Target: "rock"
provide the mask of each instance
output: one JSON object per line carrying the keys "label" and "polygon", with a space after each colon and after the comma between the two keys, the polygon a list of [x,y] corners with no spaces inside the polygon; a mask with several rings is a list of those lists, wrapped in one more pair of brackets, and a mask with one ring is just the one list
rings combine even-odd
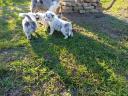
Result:
{"label": "rock", "polygon": [[63,0],[62,3],[62,12],[68,13],[69,12],[78,12],[82,13],[91,12],[99,12],[100,8],[101,10],[100,6],[101,8],[100,4],[100,0]]}

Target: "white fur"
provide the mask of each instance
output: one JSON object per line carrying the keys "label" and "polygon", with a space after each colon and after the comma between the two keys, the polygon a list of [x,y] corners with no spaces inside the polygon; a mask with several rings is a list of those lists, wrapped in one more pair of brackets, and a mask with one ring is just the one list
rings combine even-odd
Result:
{"label": "white fur", "polygon": [[[36,15],[35,14],[30,12],[31,13],[20,13],[19,15],[20,17],[24,17],[23,21],[22,19],[22,23],[23,31],[24,31],[27,38],[27,39],[31,39],[31,33],[35,31],[36,31],[37,25],[36,19]],[[29,18],[28,19],[28,17],[29,17]]]}
{"label": "white fur", "polygon": [[[59,8],[60,4],[59,0],[31,0],[32,5],[31,6],[31,12],[40,12],[38,11],[45,12],[43,11],[47,12],[45,11],[49,10],[53,12],[54,12],[58,9],[56,8]],[[41,2],[42,2],[42,3],[41,4]]]}
{"label": "white fur", "polygon": [[56,1],[53,1],[52,4],[52,6],[50,6],[49,11],[56,12],[57,9],[60,5],[60,3]]}
{"label": "white fur", "polygon": [[55,30],[59,31],[65,36],[64,39],[66,39],[70,36],[72,36],[73,38],[72,26],[71,22],[66,21],[59,18],[58,17],[56,14],[50,11],[47,11],[43,17],[44,18],[47,23],[48,21],[48,23],[50,27],[50,31],[49,35],[52,35],[53,34]]}

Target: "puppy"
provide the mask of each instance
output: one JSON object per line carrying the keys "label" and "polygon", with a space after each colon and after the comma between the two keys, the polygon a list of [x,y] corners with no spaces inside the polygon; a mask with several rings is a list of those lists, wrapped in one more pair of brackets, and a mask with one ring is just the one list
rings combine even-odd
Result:
{"label": "puppy", "polygon": [[48,10],[53,11],[51,12],[61,11],[57,9],[61,8],[60,5],[60,1],[58,0],[31,0],[31,9],[30,7],[32,13],[33,12],[37,12],[41,11],[42,12],[46,12]]}
{"label": "puppy", "polygon": [[24,19],[22,21],[23,31],[24,31],[27,38],[28,39],[30,40],[31,38],[31,33],[36,31],[37,27],[36,16],[34,13],[20,13],[19,15],[20,17],[24,17]]}
{"label": "puppy", "polygon": [[52,35],[55,30],[58,31],[59,31],[64,35],[64,39],[66,39],[70,36],[73,37],[72,26],[71,22],[66,21],[61,19],[54,13],[50,11],[48,11],[44,14],[46,15],[43,15],[44,21],[45,19],[46,23],[47,21],[50,27],[50,31],[49,35]]}

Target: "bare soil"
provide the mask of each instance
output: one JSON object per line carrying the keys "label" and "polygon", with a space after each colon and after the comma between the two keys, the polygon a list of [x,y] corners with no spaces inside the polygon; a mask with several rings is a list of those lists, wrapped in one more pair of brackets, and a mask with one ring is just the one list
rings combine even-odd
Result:
{"label": "bare soil", "polygon": [[[117,24],[115,23],[118,22],[120,22],[122,24],[126,24],[126,22],[125,22],[126,20],[122,21],[124,20],[120,20],[115,17],[108,14],[100,13],[88,13],[84,14],[74,13],[63,13],[63,16],[67,18],[68,20],[73,22],[74,23],[79,24],[77,25],[84,27],[88,27],[85,25],[90,25],[92,28],[91,32],[93,29],[94,33],[95,31],[99,31],[109,35],[110,37],[114,38],[118,38],[123,35],[126,35],[124,31],[125,30],[116,29],[111,25]],[[117,21],[116,22],[115,22],[113,21]]]}

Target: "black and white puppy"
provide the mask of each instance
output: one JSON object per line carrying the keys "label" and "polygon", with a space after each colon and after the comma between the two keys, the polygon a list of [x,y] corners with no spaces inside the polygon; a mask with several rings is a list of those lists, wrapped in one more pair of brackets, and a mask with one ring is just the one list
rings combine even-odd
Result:
{"label": "black and white puppy", "polygon": [[27,39],[31,39],[31,33],[36,31],[37,27],[36,15],[35,14],[30,12],[31,13],[20,13],[19,15],[20,17],[24,17],[24,19],[22,21],[23,31],[24,31],[27,38]]}
{"label": "black and white puppy", "polygon": [[[42,19],[43,19],[47,22],[50,27],[50,31],[49,35],[52,35],[55,30],[58,31],[59,31],[65,36],[64,39],[66,39],[70,36],[73,37],[72,26],[71,22],[70,22],[63,20],[57,16],[54,12],[48,11],[44,13],[42,13]],[[37,15],[41,15],[41,13],[37,13]]]}
{"label": "black and white puppy", "polygon": [[49,10],[53,12],[54,12],[59,8],[60,4],[59,0],[31,0],[31,8],[30,6],[31,12],[41,12],[39,11],[43,12],[47,12],[45,11]]}

